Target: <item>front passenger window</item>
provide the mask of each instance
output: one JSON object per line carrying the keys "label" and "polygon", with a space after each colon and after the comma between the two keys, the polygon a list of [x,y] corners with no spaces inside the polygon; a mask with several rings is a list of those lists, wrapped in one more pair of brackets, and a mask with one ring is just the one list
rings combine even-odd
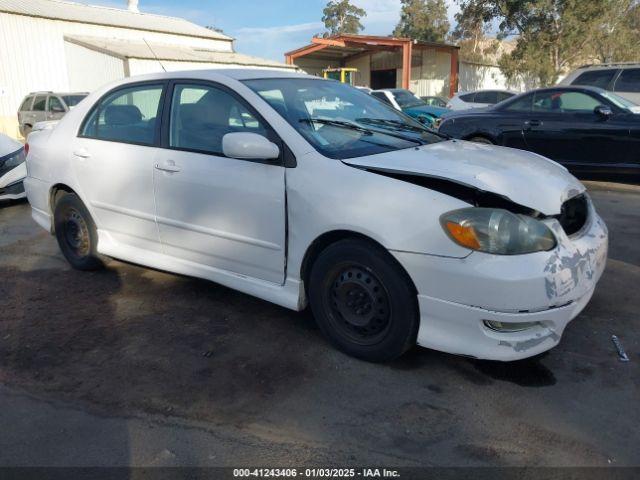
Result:
{"label": "front passenger window", "polygon": [[219,155],[223,155],[222,146],[222,139],[225,134],[235,132],[252,132],[267,136],[266,130],[262,124],[248,109],[244,104],[228,92],[216,87],[176,84],[171,104],[169,147],[208,153]]}

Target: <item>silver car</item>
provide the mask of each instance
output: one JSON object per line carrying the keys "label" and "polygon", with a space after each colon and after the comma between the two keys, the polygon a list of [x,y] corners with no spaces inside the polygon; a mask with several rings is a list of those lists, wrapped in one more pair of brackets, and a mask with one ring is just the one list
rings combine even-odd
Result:
{"label": "silver car", "polygon": [[18,113],[19,130],[22,136],[26,138],[31,131],[33,127],[37,122],[57,120],[61,119],[66,113],[89,94],[85,92],[73,93],[33,92],[26,96],[20,106]]}
{"label": "silver car", "polygon": [[613,63],[593,65],[585,65],[572,72],[563,79],[559,84],[562,85],[579,85],[599,87],[617,94],[637,104],[640,104],[640,63]]}

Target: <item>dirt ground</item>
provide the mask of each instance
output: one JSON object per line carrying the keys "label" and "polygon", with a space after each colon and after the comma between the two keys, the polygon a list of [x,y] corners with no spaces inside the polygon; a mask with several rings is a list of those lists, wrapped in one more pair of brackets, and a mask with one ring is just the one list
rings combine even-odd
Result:
{"label": "dirt ground", "polygon": [[[366,364],[335,351],[324,341],[309,312],[293,312],[208,282],[150,270],[112,260],[104,272],[86,273],[71,270],[58,250],[55,240],[33,223],[27,203],[13,203],[0,207],[0,401],[3,433],[0,437],[0,465],[48,462],[46,454],[31,445],[40,441],[48,427],[76,432],[60,438],[69,445],[55,459],[61,465],[82,464],[108,421],[141,426],[159,451],[150,456],[135,455],[139,446],[128,429],[118,441],[125,442],[129,462],[190,465],[282,465],[311,463],[463,466],[486,465],[640,465],[640,365],[640,297],[640,188],[590,183],[591,194],[611,233],[610,259],[604,275],[588,308],[568,326],[560,345],[540,358],[507,364],[472,360],[418,348],[389,365]],[[163,453],[163,439],[186,432],[204,436],[188,454]],[[618,334],[632,361],[619,362],[610,335]],[[107,465],[124,461],[107,452],[101,457]],[[211,456],[203,445],[224,447],[220,456]],[[85,416],[62,422],[71,413]],[[37,423],[25,422],[32,413]]]}

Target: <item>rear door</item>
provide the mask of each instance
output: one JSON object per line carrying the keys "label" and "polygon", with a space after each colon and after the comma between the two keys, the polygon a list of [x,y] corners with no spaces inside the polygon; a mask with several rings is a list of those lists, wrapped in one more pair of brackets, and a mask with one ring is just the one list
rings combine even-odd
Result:
{"label": "rear door", "polygon": [[34,100],[32,110],[29,115],[29,121],[27,122],[33,126],[35,123],[46,120],[46,115],[47,95],[37,95]]}
{"label": "rear door", "polygon": [[146,251],[161,252],[155,216],[155,208],[153,192],[153,174],[160,137],[160,120],[164,83],[156,81],[125,85],[106,94],[89,113],[82,124],[79,135],[70,146],[71,161],[82,189],[81,195],[90,206],[99,228],[106,231],[118,246],[127,246]]}
{"label": "rear door", "polygon": [[163,124],[163,148],[155,164],[154,177],[157,220],[164,253],[177,259],[206,268],[221,270],[279,284],[284,283],[286,225],[285,182],[285,168],[279,162],[234,159],[226,157],[221,146],[225,134],[233,132],[254,132],[279,143],[275,134],[261,117],[237,94],[226,87],[214,83],[187,81],[171,82],[171,97],[167,99]]}

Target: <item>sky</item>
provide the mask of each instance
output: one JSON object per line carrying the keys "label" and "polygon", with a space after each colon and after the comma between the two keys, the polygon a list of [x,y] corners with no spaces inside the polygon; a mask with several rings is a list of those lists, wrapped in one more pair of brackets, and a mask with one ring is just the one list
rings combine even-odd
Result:
{"label": "sky", "polygon": [[[284,61],[284,53],[309,43],[312,36],[325,31],[321,21],[322,11],[328,0],[139,0],[139,9],[143,12],[182,17],[202,26],[215,26],[236,39],[235,46],[237,52],[280,61]],[[366,29],[361,33],[373,35],[389,35],[399,20],[400,0],[352,0],[352,3],[366,10],[368,15],[361,21]],[[75,0],[82,2],[126,9],[126,0]],[[459,9],[453,0],[446,0],[449,7],[449,20],[454,25],[453,17]]]}

